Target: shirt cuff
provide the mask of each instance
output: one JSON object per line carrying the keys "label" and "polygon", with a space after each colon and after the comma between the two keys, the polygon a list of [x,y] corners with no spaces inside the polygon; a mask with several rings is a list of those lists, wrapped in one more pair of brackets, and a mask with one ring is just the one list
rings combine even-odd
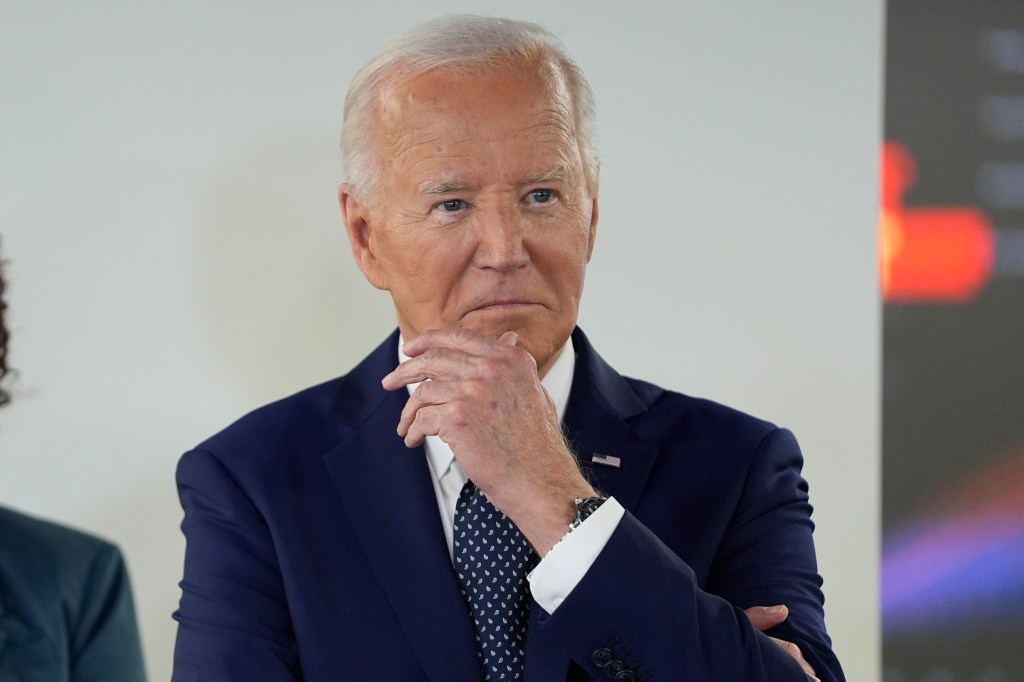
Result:
{"label": "shirt cuff", "polygon": [[577,527],[560,540],[538,564],[528,576],[532,597],[550,615],[564,601],[590,568],[616,529],[624,513],[624,509],[614,498],[610,498]]}

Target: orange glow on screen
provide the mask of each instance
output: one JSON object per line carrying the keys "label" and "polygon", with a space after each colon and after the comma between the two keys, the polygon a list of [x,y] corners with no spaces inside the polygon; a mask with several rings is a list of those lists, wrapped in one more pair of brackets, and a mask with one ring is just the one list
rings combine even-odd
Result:
{"label": "orange glow on screen", "polygon": [[904,194],[916,181],[916,164],[911,152],[901,145],[890,141],[884,144],[882,158],[882,204],[880,224],[880,268],[884,300],[888,302],[966,302],[972,300],[991,278],[994,255],[994,235],[990,221],[982,211],[972,206],[942,206],[906,207],[903,203]]}

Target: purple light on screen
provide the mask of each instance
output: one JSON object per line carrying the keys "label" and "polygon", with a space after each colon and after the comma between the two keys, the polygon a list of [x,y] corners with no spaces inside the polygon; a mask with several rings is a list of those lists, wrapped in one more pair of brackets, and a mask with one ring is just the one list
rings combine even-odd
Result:
{"label": "purple light on screen", "polygon": [[888,635],[904,631],[956,630],[973,621],[1012,620],[1021,621],[1024,607],[1024,478],[1021,474],[1024,453],[1019,453],[980,470],[956,486],[937,495],[929,513],[903,528],[887,533],[883,548],[882,593],[883,628]]}
{"label": "purple light on screen", "polygon": [[1024,606],[1024,522],[1013,528],[1000,523],[995,527],[960,528],[953,532],[938,532],[926,542],[910,548],[886,549],[883,555],[883,625],[887,634],[909,629],[917,630],[958,629],[967,621],[1017,615]]}

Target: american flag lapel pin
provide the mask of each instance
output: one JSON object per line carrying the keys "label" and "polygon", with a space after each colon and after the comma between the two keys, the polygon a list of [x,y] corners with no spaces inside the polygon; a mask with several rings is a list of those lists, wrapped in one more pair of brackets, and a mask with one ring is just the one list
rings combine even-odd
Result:
{"label": "american flag lapel pin", "polygon": [[621,464],[621,459],[616,456],[598,453],[594,453],[591,460],[593,463],[608,466],[615,468],[620,468]]}

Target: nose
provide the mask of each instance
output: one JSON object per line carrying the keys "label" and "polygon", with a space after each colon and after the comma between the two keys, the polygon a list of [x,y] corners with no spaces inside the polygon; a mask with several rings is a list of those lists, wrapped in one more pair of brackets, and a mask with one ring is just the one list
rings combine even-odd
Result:
{"label": "nose", "polygon": [[525,266],[529,261],[529,254],[524,241],[526,225],[525,219],[515,207],[503,206],[496,206],[482,212],[477,228],[477,243],[474,261],[478,268],[509,272]]}

